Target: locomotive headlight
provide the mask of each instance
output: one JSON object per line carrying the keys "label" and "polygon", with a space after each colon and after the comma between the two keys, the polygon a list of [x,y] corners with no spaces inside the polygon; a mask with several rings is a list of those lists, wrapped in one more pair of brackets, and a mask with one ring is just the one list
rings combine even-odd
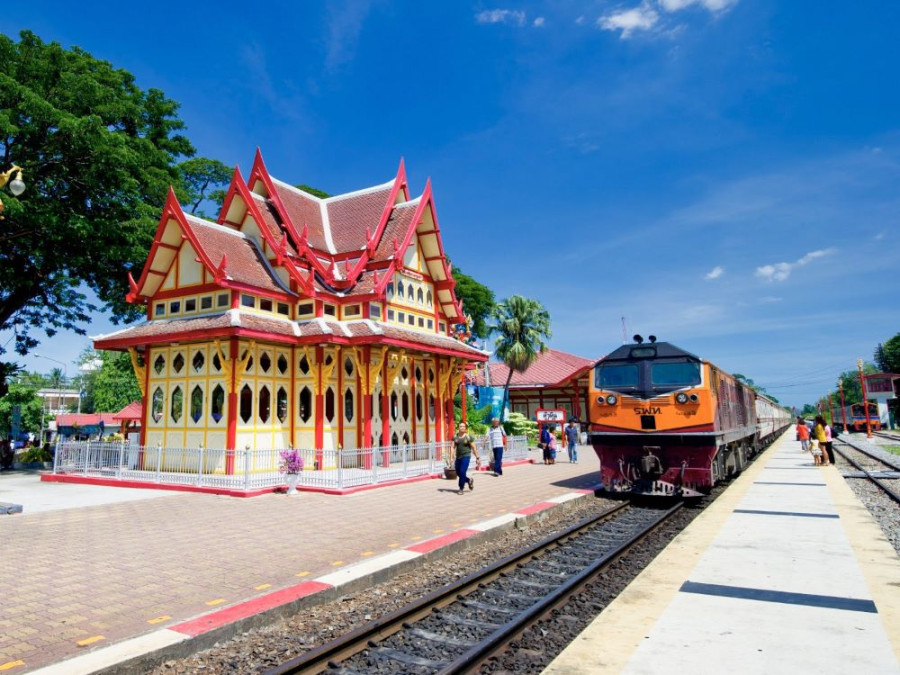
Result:
{"label": "locomotive headlight", "polygon": [[691,394],[690,397],[690,399],[692,403],[696,403],[699,402],[699,396],[696,394]]}
{"label": "locomotive headlight", "polygon": [[604,405],[605,403],[606,402],[604,397],[603,396],[599,396],[597,399],[597,403],[600,405]]}
{"label": "locomotive headlight", "polygon": [[606,397],[606,399],[607,404],[614,405],[617,403],[618,399],[615,395],[610,395]]}
{"label": "locomotive headlight", "polygon": [[683,404],[687,403],[688,399],[688,395],[683,392],[679,392],[681,393],[676,394],[675,399],[678,404]]}

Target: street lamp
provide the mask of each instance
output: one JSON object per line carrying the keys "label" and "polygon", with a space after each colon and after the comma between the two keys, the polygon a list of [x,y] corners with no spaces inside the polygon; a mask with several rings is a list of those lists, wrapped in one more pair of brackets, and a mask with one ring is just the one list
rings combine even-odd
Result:
{"label": "street lamp", "polygon": [[[25,191],[25,184],[22,179],[23,169],[17,165],[13,165],[9,170],[0,174],[0,189],[8,185],[9,191],[16,197],[20,196]],[[0,214],[2,214],[4,206],[0,199]],[[2,215],[0,215],[0,219],[2,219]]]}

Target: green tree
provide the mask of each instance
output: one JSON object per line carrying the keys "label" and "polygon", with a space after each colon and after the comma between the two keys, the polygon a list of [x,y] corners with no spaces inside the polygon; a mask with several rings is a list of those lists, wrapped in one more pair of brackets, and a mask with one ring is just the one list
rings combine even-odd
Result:
{"label": "green tree", "polygon": [[[854,368],[840,374],[836,386],[837,391],[843,383],[844,404],[848,406],[862,401],[862,393],[858,369]],[[878,368],[871,362],[865,362],[863,365],[863,371],[866,375],[879,372]],[[840,407],[840,394],[835,390],[832,395],[836,410]]]}
{"label": "green tree", "polygon": [[314,187],[309,186],[304,184],[295,185],[297,188],[307,193],[317,197],[323,199],[327,198],[331,196],[330,194]]}
{"label": "green tree", "polygon": [[[180,176],[180,189],[177,194],[179,201],[190,205],[190,213],[197,214],[199,208],[204,201],[208,200],[219,206],[223,203],[226,193],[224,188],[229,184],[233,173],[232,169],[220,161],[204,157],[195,157],[184,161],[178,165]],[[201,211],[198,215],[207,217],[205,213]]]}
{"label": "green tree", "polygon": [[807,403],[804,406],[800,414],[803,418],[813,418],[818,414],[818,410],[814,404]]}
{"label": "green tree", "polygon": [[4,167],[14,164],[23,167],[26,190],[18,199],[4,193],[5,219],[0,239],[0,330],[15,331],[15,350],[23,355],[38,343],[32,332],[42,327],[49,337],[62,328],[84,334],[82,326],[99,307],[87,300],[84,289],[91,289],[116,320],[138,318],[140,310],[124,301],[128,287],[126,270],[141,268],[153,236],[160,208],[171,184],[180,190],[180,180],[189,174],[180,172],[176,161],[194,155],[194,149],[181,131],[185,126],[177,116],[178,105],[156,89],[140,90],[133,75],[76,47],[67,50],[57,43],[46,43],[29,31],[23,31],[18,42],[0,34],[0,161]]}
{"label": "green tree", "polygon": [[884,363],[883,372],[896,373],[900,373],[900,333],[898,333],[881,345],[884,357]]}
{"label": "green tree", "polygon": [[490,333],[489,319],[496,306],[495,296],[492,290],[465,274],[458,267],[452,266],[452,276],[456,283],[455,291],[458,299],[463,302],[463,311],[472,318],[472,333],[475,337],[486,339]]}
{"label": "green tree", "polygon": [[873,359],[876,366],[881,372],[891,372],[889,369],[886,355],[884,351],[884,345],[880,342],[874,350]]}
{"label": "green tree", "polygon": [[520,296],[514,295],[498,304],[493,313],[494,322],[490,327],[497,335],[495,342],[495,350],[497,357],[507,365],[509,372],[504,388],[503,404],[501,410],[504,417],[509,397],[509,388],[513,372],[524,372],[533,364],[539,354],[548,350],[545,341],[551,337],[550,314],[538,301]]}
{"label": "green tree", "polygon": [[99,353],[102,364],[92,377],[90,394],[94,412],[117,412],[133,401],[141,400],[141,394],[128,353],[105,351]]}
{"label": "green tree", "polygon": [[18,405],[20,412],[20,432],[26,432],[30,431],[39,434],[41,426],[43,400],[36,394],[40,387],[22,377],[23,381],[11,383],[8,388],[8,393],[0,399],[0,436],[7,437],[11,431],[13,409]]}

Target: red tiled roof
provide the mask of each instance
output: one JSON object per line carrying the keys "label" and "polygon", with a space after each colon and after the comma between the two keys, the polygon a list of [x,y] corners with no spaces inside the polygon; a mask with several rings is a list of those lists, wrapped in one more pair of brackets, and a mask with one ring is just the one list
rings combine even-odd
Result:
{"label": "red tiled roof", "polygon": [[282,293],[289,292],[275,278],[257,246],[247,237],[236,230],[189,216],[188,222],[203,250],[217,269],[223,257],[227,256],[225,275],[235,281],[267,291]]}
{"label": "red tiled roof", "polygon": [[308,242],[311,247],[323,251],[328,251],[323,226],[320,200],[297,189],[273,179],[273,185],[279,198],[287,211],[286,215],[294,225],[299,234],[304,226],[308,226]]}
{"label": "red tiled roof", "polygon": [[[523,373],[514,372],[509,386],[516,387],[544,387],[560,384],[587,368],[592,367],[599,359],[588,359],[557,350],[551,349],[539,355],[533,365]],[[494,362],[489,364],[492,386],[504,386],[509,373],[508,367],[503,363]],[[476,385],[484,385],[484,375],[480,372],[474,379]]]}
{"label": "red tiled roof", "polygon": [[114,413],[96,413],[92,414],[84,413],[77,413],[75,414],[65,414],[57,415],[56,419],[57,429],[61,427],[70,427],[76,424],[81,427],[93,425],[96,426],[102,420],[105,427],[114,426],[119,426],[118,422],[115,420]]}
{"label": "red tiled roof", "polygon": [[130,403],[112,417],[117,421],[126,421],[141,420],[143,413],[143,406],[141,401],[135,401]]}
{"label": "red tiled roof", "polygon": [[388,220],[382,237],[372,258],[377,261],[389,259],[393,254],[393,243],[395,238],[399,246],[408,233],[418,202],[408,202],[394,207]]}
{"label": "red tiled roof", "polygon": [[340,253],[345,252],[358,251],[366,246],[366,228],[374,234],[382,216],[393,186],[391,183],[372,190],[337,198],[326,199],[325,204],[328,211],[332,238],[336,252]]}
{"label": "red tiled roof", "polygon": [[[274,242],[280,243],[284,233],[278,217],[277,212],[270,202],[260,195],[250,192],[263,219],[261,226],[265,228],[272,236]],[[296,253],[296,248],[293,241],[290,237],[286,237],[289,252]]]}

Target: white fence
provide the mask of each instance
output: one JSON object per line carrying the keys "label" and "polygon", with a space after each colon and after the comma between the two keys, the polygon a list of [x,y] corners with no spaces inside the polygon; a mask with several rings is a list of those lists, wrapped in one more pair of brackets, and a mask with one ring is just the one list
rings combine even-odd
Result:
{"label": "white fence", "polygon": [[[151,482],[156,484],[220,488],[246,492],[286,485],[285,475],[279,471],[282,450],[228,450],[200,448],[168,448],[160,446],[131,446],[125,443],[59,441],[56,447],[53,474],[78,475],[115,480]],[[297,486],[338,490],[442,473],[447,458],[452,456],[451,442],[428,443],[369,448],[328,450],[299,449],[305,463]],[[504,462],[529,458],[526,437],[509,437],[504,454]],[[482,457],[491,458],[484,439],[477,440]]]}

